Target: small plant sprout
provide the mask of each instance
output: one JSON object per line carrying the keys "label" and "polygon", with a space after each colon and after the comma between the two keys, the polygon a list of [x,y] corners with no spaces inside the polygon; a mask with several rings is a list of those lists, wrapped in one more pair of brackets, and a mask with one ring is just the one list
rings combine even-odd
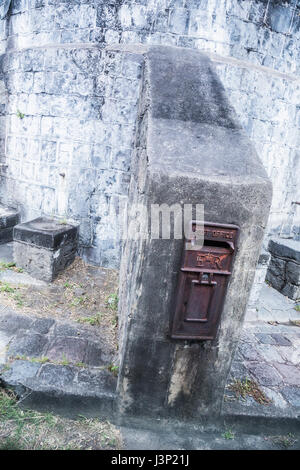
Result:
{"label": "small plant sprout", "polygon": [[112,325],[113,327],[117,327],[118,323],[118,318],[116,314],[111,320]]}
{"label": "small plant sprout", "polygon": [[222,437],[228,440],[230,440],[235,438],[235,434],[231,429],[227,429],[222,435]]}
{"label": "small plant sprout", "polygon": [[293,434],[291,433],[286,434],[288,435],[276,436],[271,437],[271,441],[272,440],[274,444],[278,444],[283,447],[286,448],[292,447],[297,441],[297,440]]}
{"label": "small plant sprout", "polygon": [[68,223],[66,219],[65,218],[58,221],[60,222],[57,222],[61,225],[67,225]]}
{"label": "small plant sprout", "polygon": [[111,309],[116,311],[118,308],[118,304],[119,298],[118,300],[118,295],[114,293],[112,293],[107,297],[106,302],[107,307]]}
{"label": "small plant sprout", "polygon": [[2,292],[11,293],[15,292],[16,288],[11,287],[7,282],[3,282],[5,283],[0,283],[0,291]]}
{"label": "small plant sprout", "polygon": [[17,116],[19,119],[23,119],[25,116],[24,112],[23,114],[18,108],[17,112]]}
{"label": "small plant sprout", "polygon": [[24,301],[22,295],[19,293],[15,293],[13,297],[16,302],[16,303],[18,307],[22,307],[24,305]]}
{"label": "small plant sprout", "polygon": [[0,262],[0,270],[3,270],[8,269],[13,270],[17,272],[23,272],[23,269],[15,266],[17,265],[13,262],[6,263],[4,262]]}
{"label": "small plant sprout", "polygon": [[61,365],[69,365],[70,363],[70,361],[66,358],[65,354],[62,354],[62,358],[60,362]]}
{"label": "small plant sprout", "polygon": [[0,262],[0,269],[9,269],[16,266],[17,265],[13,262],[6,263],[4,262]]}
{"label": "small plant sprout", "polygon": [[49,359],[48,357],[37,357],[35,358],[31,358],[31,362],[39,363],[43,364],[51,361]]}
{"label": "small plant sprout", "polygon": [[76,297],[72,300],[71,305],[72,306],[76,306],[81,305],[84,301],[85,300],[84,297],[80,296],[81,297]]}
{"label": "small plant sprout", "polygon": [[116,376],[118,375],[119,368],[120,367],[113,364],[111,364],[106,368]]}
{"label": "small plant sprout", "polygon": [[81,362],[78,362],[74,364],[76,367],[82,367],[80,368],[85,367],[87,366],[85,363]]}
{"label": "small plant sprout", "polygon": [[82,323],[87,323],[93,326],[95,325],[99,325],[101,323],[102,313],[98,313],[94,315],[89,317],[79,317],[81,318],[77,319],[77,322]]}

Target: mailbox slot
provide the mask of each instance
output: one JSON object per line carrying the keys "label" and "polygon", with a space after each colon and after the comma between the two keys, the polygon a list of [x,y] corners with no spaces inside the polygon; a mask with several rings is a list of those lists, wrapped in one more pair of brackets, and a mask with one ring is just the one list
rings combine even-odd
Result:
{"label": "mailbox slot", "polygon": [[179,275],[177,295],[175,310],[171,327],[171,337],[175,339],[182,339],[211,340],[215,338],[223,307],[229,278],[231,274],[232,265],[237,243],[239,228],[233,225],[227,225],[204,222],[203,245],[200,249],[193,243],[194,239],[193,235],[200,226],[195,220],[191,222],[191,237],[185,241],[181,269]]}

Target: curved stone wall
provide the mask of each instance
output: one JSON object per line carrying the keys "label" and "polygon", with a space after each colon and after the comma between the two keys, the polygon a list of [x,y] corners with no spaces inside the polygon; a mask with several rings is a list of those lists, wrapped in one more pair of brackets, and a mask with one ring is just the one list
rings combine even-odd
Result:
{"label": "curved stone wall", "polygon": [[296,1],[266,0],[139,0],[75,0],[71,2],[60,0],[12,0],[7,17],[0,21],[0,33],[2,58],[0,116],[1,201],[20,207],[24,221],[42,213],[72,218],[81,222],[81,254],[90,261],[108,266],[119,266],[119,229],[110,219],[109,212],[120,196],[126,201],[130,174],[130,166],[141,71],[141,65],[134,53],[130,55],[109,49],[114,44],[168,44],[205,50],[214,62],[218,73],[243,126],[253,142],[273,183],[274,193],[268,232],[290,237],[298,225],[295,202],[300,199],[297,177],[299,170],[299,99],[300,91],[298,50],[299,41],[300,7]]}

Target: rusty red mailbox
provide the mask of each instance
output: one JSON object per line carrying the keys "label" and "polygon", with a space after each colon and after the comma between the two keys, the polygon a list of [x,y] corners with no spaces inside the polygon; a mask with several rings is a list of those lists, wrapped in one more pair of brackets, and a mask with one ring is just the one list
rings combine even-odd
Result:
{"label": "rusty red mailbox", "polygon": [[[195,220],[191,224],[191,238],[186,240],[183,253],[182,264],[179,276],[177,300],[171,330],[171,338],[177,339],[200,340],[211,340],[215,338],[222,311],[229,279],[231,272],[234,256],[236,250],[239,231],[239,226],[219,224],[206,222],[200,226]],[[203,246],[198,248],[193,244],[200,229],[203,236]]]}

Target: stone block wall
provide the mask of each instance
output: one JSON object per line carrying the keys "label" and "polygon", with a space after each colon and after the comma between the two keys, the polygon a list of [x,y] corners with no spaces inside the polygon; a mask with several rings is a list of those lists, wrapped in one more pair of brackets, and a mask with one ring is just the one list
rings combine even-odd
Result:
{"label": "stone block wall", "polygon": [[284,295],[296,301],[300,301],[300,241],[292,240],[275,239],[270,239],[268,248],[271,254],[271,258],[267,273],[266,279],[272,287],[273,287]]}
{"label": "stone block wall", "polygon": [[299,210],[293,202],[300,200],[300,191],[296,178],[299,162],[300,91],[298,50],[299,44],[300,6],[296,0],[243,0],[114,0],[107,2],[100,0],[12,0],[8,16],[0,21],[0,50],[2,54],[0,84],[0,166],[1,174],[0,199],[21,209],[23,221],[44,214],[73,218],[81,223],[80,245],[81,254],[90,261],[108,266],[119,266],[118,226],[107,215],[119,196],[126,201],[128,192],[137,95],[140,84],[140,66],[133,57],[128,65],[122,53],[109,50],[115,44],[129,45],[137,43],[173,45],[201,50],[209,54],[242,124],[255,146],[273,183],[274,193],[268,229],[269,235],[296,236],[299,231]]}
{"label": "stone block wall", "polygon": [[21,207],[23,220],[29,220],[42,214],[64,218],[80,222],[80,241],[81,253],[90,261],[104,265],[118,266],[119,238],[115,221],[109,218],[111,205],[118,205],[120,199],[127,197],[131,150],[134,133],[136,107],[139,88],[140,65],[133,55],[123,55],[91,47],[85,48],[36,48],[6,54],[3,63],[6,85],[9,96],[6,112],[7,118],[6,143],[6,166],[2,171],[1,200],[7,204]]}
{"label": "stone block wall", "polygon": [[294,226],[296,206],[292,203],[299,197],[298,177],[299,173],[299,128],[298,105],[300,101],[300,81],[289,75],[283,77],[275,71],[267,70],[235,63],[225,64],[216,58],[215,63],[219,76],[238,115],[240,121],[246,131],[251,138],[273,184],[273,197],[271,213],[269,219],[268,234],[276,234],[286,237],[292,236],[292,230]]}

